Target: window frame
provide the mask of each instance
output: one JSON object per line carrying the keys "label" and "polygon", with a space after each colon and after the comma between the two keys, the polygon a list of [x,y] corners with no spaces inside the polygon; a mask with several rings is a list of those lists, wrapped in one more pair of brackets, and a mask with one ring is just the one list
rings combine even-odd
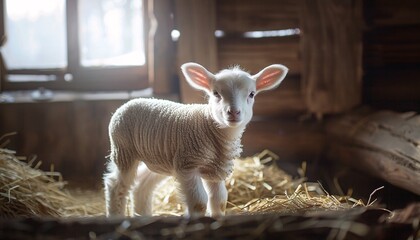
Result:
{"label": "window frame", "polygon": [[[143,66],[117,66],[95,67],[83,67],[80,62],[79,54],[78,9],[78,0],[66,0],[66,20],[67,42],[67,68],[61,69],[27,69],[7,70],[5,65],[5,70],[1,75],[1,91],[31,90],[39,88],[44,88],[53,90],[90,91],[111,91],[136,90],[148,88],[150,85],[148,81],[148,63],[147,58],[148,50],[148,31],[147,0],[142,0],[143,8],[143,25],[144,33],[143,35],[145,47],[146,62]],[[37,81],[13,82],[7,80],[7,74],[50,75],[54,75],[57,79],[53,81]],[[1,37],[6,36],[5,24],[5,7],[4,0],[0,0],[1,25],[0,30]],[[66,81],[64,77],[69,72],[72,76],[72,81]],[[1,61],[4,62],[3,56]]]}

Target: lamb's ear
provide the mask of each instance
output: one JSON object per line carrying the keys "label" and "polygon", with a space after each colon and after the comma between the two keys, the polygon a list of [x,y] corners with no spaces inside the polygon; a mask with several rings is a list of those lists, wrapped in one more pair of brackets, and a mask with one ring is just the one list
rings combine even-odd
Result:
{"label": "lamb's ear", "polygon": [[202,66],[196,63],[186,63],[181,66],[181,68],[183,73],[188,83],[193,87],[197,89],[203,90],[207,92],[210,92],[211,82],[215,79],[214,75]]}
{"label": "lamb's ear", "polygon": [[280,64],[275,64],[269,66],[265,68],[255,75],[254,74],[253,78],[256,82],[256,88],[257,92],[268,90],[275,88],[280,84],[285,77],[288,71],[288,68]]}

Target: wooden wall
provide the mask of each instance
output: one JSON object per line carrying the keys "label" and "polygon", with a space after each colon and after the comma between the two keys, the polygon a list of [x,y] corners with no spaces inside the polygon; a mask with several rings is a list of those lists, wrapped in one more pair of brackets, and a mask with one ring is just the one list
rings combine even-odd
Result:
{"label": "wooden wall", "polygon": [[[239,64],[253,73],[265,66],[274,63],[282,63],[289,67],[291,71],[279,88],[275,91],[258,96],[255,111],[257,115],[282,115],[292,112],[298,112],[312,111],[305,101],[305,86],[302,72],[305,68],[307,63],[302,58],[305,53],[300,45],[305,32],[295,36],[263,38],[252,39],[243,37],[243,32],[269,30],[302,28],[302,11],[301,5],[303,1],[275,0],[254,1],[248,0],[243,1],[235,0],[218,0],[216,6],[216,29],[224,31],[225,36],[217,38],[217,59],[219,68],[224,68],[234,64]],[[350,3],[349,7],[361,3],[363,11],[360,21],[362,21],[362,45],[363,57],[362,62],[363,72],[357,74],[363,76],[361,88],[363,95],[362,104],[380,108],[398,110],[396,111],[420,110],[420,1],[414,0],[395,1],[391,0],[375,0]],[[343,55],[341,60],[346,60],[349,55]],[[319,61],[320,67],[324,64]],[[335,62],[341,61],[336,58]]]}
{"label": "wooden wall", "polygon": [[105,169],[106,157],[109,153],[109,143],[107,129],[112,112],[126,100],[98,100],[79,101],[72,101],[13,103],[0,105],[0,135],[12,132],[18,132],[15,136],[8,137],[12,141],[6,147],[16,151],[18,155],[28,157],[37,156],[38,161],[42,161],[41,169],[49,171],[52,164],[54,169],[62,173],[64,178],[72,184],[87,187],[100,187],[102,175]]}
{"label": "wooden wall", "polygon": [[399,1],[385,0],[375,0],[371,1],[365,1],[365,10],[364,15],[366,27],[364,35],[364,103],[380,108],[388,108],[401,111],[420,111],[420,1],[416,0],[403,0]]}

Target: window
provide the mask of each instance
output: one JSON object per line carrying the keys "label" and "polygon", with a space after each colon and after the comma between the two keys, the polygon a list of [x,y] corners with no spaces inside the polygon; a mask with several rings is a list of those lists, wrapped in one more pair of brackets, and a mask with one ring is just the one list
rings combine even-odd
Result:
{"label": "window", "polygon": [[3,0],[3,17],[6,40],[1,49],[2,57],[7,70],[3,81],[3,90],[30,89],[41,87],[64,90],[132,90],[144,88],[148,86],[146,74],[146,44],[143,0]]}

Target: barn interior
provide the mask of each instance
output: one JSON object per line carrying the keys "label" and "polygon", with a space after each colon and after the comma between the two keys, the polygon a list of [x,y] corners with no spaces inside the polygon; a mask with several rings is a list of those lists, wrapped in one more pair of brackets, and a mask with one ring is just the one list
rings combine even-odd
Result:
{"label": "barn interior", "polygon": [[[179,67],[186,62],[198,62],[212,72],[237,65],[253,74],[271,64],[279,63],[289,67],[289,73],[278,89],[257,95],[252,120],[242,137],[243,157],[256,156],[265,150],[276,160],[270,162],[295,179],[303,177],[310,183],[318,183],[328,195],[347,196],[364,202],[363,213],[337,212],[322,218],[350,220],[344,216],[355,216],[352,221],[366,224],[371,229],[362,233],[334,233],[338,228],[331,225],[313,229],[286,230],[269,225],[256,229],[250,238],[265,238],[295,234],[295,239],[304,239],[313,234],[322,238],[345,239],[393,239],[397,236],[407,239],[419,239],[420,193],[420,13],[420,2],[416,0],[344,0],[263,0],[259,1],[243,0],[136,0],[131,1],[105,0],[49,1],[1,0],[0,5],[1,73],[0,98],[0,148],[16,151],[16,155],[41,163],[39,170],[57,173],[66,181],[65,188],[79,191],[102,191],[106,159],[109,152],[108,126],[112,113],[125,102],[135,97],[155,97],[186,103],[206,103],[204,94],[193,89],[184,80]],[[65,221],[35,215],[14,217],[0,216],[0,235],[11,237],[20,232],[19,239],[27,239],[38,231],[39,237],[60,238],[97,238],[91,232],[102,233],[124,226],[124,219],[89,218],[88,222],[78,218]],[[218,222],[207,218],[185,222],[176,217],[154,219],[153,229],[148,229],[150,218],[136,217],[128,221],[134,231],[141,228],[147,238],[234,238],[244,237],[228,231],[229,226],[210,231],[181,228],[181,232],[158,232],[155,228],[170,229],[181,222],[186,226],[196,226],[197,221],[206,226]],[[239,229],[285,217],[294,217],[292,223],[315,218],[301,212],[296,215],[272,213],[268,215],[255,213],[243,220],[236,213],[225,217],[224,221]],[[10,203],[11,185],[0,182],[2,206]],[[387,221],[382,219],[385,214],[394,214],[400,218]],[[47,222],[53,225],[55,230],[40,230]],[[24,224],[37,226],[36,230],[21,230]],[[112,238],[136,238],[130,235],[111,235]]]}

